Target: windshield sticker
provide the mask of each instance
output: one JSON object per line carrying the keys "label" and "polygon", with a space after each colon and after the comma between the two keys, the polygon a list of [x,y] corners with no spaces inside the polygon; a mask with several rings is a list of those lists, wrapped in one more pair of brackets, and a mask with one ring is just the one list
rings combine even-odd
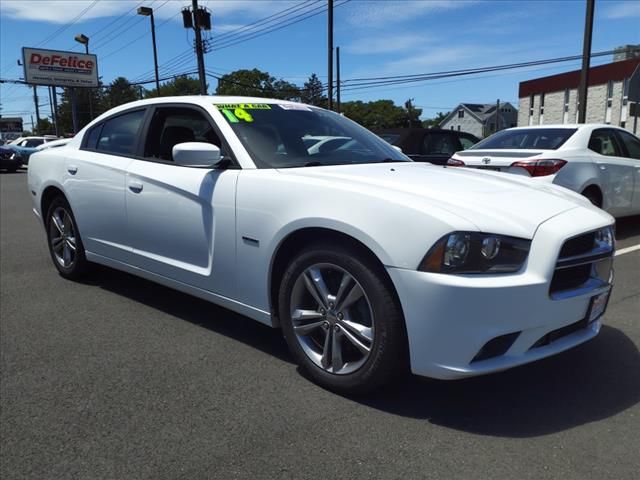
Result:
{"label": "windshield sticker", "polygon": [[312,109],[305,105],[292,103],[293,104],[278,104],[282,109],[287,110],[296,110],[307,111],[311,112],[313,110]]}
{"label": "windshield sticker", "polygon": [[217,104],[216,107],[220,110],[234,110],[238,109],[249,110],[269,110],[271,109],[270,105],[266,104],[255,104],[248,103],[244,104]]}
{"label": "windshield sticker", "polygon": [[222,109],[221,111],[227,118],[230,123],[239,123],[239,121],[237,117],[231,112],[231,110],[226,109]]}

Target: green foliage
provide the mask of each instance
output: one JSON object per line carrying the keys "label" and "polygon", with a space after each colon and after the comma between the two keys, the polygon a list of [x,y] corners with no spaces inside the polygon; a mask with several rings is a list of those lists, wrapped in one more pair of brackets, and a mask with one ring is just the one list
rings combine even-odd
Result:
{"label": "green foliage", "polygon": [[[77,105],[78,119],[78,131],[89,123],[92,119],[105,112],[109,108],[106,99],[106,95],[102,88],[76,88],[75,91]],[[62,134],[73,132],[73,123],[71,97],[72,93],[70,88],[63,88],[61,100],[58,106],[58,112],[59,132]]]}
{"label": "green foliage", "polygon": [[[175,96],[196,95],[200,95],[200,83],[198,79],[185,76],[179,76],[170,81],[160,85],[160,96]],[[151,90],[146,90],[144,94],[145,98],[153,98],[158,96],[155,88]]]}
{"label": "green foliage", "polygon": [[216,95],[227,95],[248,96],[274,98],[296,101],[300,100],[301,94],[300,89],[295,85],[282,79],[277,79],[271,76],[268,72],[264,72],[254,68],[251,70],[241,69],[222,76],[219,80],[216,90]]}
{"label": "green foliage", "polygon": [[423,121],[422,123],[423,127],[428,128],[439,128],[440,123],[448,116],[450,112],[442,113],[444,112],[438,112],[434,118],[428,119]]}
{"label": "green foliage", "polygon": [[313,73],[307,82],[305,82],[301,91],[301,102],[320,107],[326,108],[327,104],[327,97],[323,94],[324,90],[324,86],[315,73]]}
{"label": "green foliage", "polygon": [[111,108],[133,101],[140,99],[140,89],[136,86],[132,85],[125,77],[118,77],[110,84],[106,91],[105,102],[109,108]]}
{"label": "green foliage", "polygon": [[347,117],[371,130],[375,130],[387,128],[407,127],[419,125],[419,117],[422,110],[411,106],[410,110],[396,105],[392,100],[376,100],[378,101],[365,102],[359,101],[343,102],[341,106],[341,112]]}
{"label": "green foliage", "polygon": [[38,122],[35,130],[38,135],[51,135],[55,134],[55,129],[51,121],[47,118],[41,118]]}

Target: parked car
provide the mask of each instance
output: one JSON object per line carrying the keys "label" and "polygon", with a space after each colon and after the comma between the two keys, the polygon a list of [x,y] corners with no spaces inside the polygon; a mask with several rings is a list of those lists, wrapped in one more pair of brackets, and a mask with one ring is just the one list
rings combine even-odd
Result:
{"label": "parked car", "polygon": [[31,136],[27,137],[21,137],[9,143],[9,145],[21,160],[23,164],[28,164],[31,154],[36,152],[38,147],[46,143],[58,140],[58,137],[52,136]]}
{"label": "parked car", "polygon": [[[499,371],[544,358],[575,346],[597,336],[610,293],[614,247],[613,218],[580,195],[562,188],[507,175],[413,162],[377,136],[343,116],[315,107],[279,100],[237,97],[184,96],[148,99],[116,107],[91,122],[65,148],[45,150],[33,156],[27,177],[34,211],[44,227],[53,264],[64,278],[79,278],[93,262],[120,269],[210,301],[274,327],[280,327],[295,358],[318,384],[345,393],[363,392],[381,386],[408,365],[415,374],[448,380]],[[350,138],[350,148],[310,154],[303,138],[327,133]]]}
{"label": "parked car", "polygon": [[19,156],[18,157],[12,149],[5,146],[0,146],[0,169],[6,170],[10,172],[14,172],[22,166],[22,162]]}
{"label": "parked car", "polygon": [[427,162],[439,165],[445,165],[454,152],[468,149],[480,140],[476,137],[468,133],[450,130],[446,130],[419,128],[399,128],[395,129],[386,129],[375,132],[382,138],[391,144],[398,147],[414,161]]}
{"label": "parked car", "polygon": [[493,170],[532,177],[537,181],[557,184],[582,194],[593,203],[617,217],[640,214],[640,139],[622,128],[596,124],[555,125],[512,128],[496,133],[464,152],[458,152],[452,156],[449,165]]}
{"label": "parked car", "polygon": [[56,148],[64,146],[68,144],[71,140],[71,138],[60,138],[62,139],[51,140],[53,141],[48,141],[36,147],[37,152],[51,148]]}

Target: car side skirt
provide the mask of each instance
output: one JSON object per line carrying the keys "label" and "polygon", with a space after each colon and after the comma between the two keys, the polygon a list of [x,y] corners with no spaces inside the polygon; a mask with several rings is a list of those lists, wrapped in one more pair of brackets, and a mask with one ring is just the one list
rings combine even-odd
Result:
{"label": "car side skirt", "polygon": [[275,327],[272,317],[270,313],[242,303],[232,299],[180,282],[168,278],[110,258],[87,251],[85,256],[89,261],[129,273],[142,278],[179,291],[197,297],[228,309],[248,317],[271,327]]}

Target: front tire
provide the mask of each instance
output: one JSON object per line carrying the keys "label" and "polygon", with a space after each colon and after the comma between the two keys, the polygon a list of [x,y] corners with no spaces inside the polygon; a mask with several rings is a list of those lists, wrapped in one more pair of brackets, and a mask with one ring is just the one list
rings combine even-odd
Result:
{"label": "front tire", "polygon": [[58,196],[51,203],[48,210],[46,220],[46,228],[49,251],[54,265],[62,276],[69,279],[77,279],[83,276],[88,269],[88,263],[82,241],[80,237],[74,215],[68,203],[64,197]]}
{"label": "front tire", "polygon": [[283,276],[279,296],[279,311],[283,333],[291,351],[300,366],[319,384],[331,390],[348,394],[369,392],[383,386],[405,364],[406,344],[402,314],[388,281],[384,276],[384,271],[355,249],[318,244],[299,253],[290,263]]}

